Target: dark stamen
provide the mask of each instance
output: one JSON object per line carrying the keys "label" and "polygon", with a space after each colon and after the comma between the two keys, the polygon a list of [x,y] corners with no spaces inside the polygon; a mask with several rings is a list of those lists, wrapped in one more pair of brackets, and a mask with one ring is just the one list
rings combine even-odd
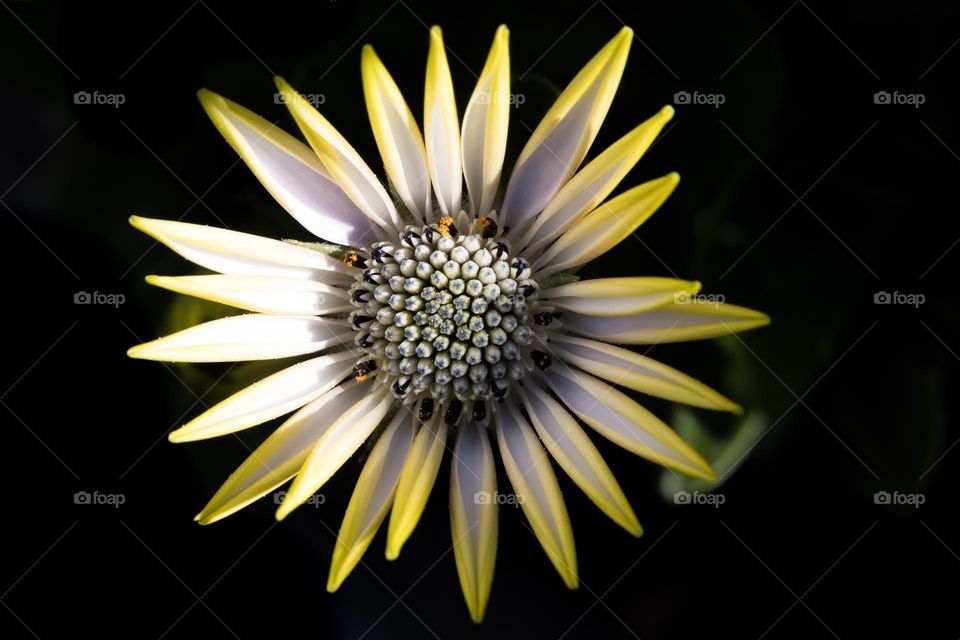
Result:
{"label": "dark stamen", "polygon": [[456,227],[454,224],[453,218],[449,216],[444,216],[439,219],[438,230],[442,235],[447,236],[451,235],[455,236],[459,235]]}
{"label": "dark stamen", "polygon": [[540,326],[547,326],[551,324],[553,320],[553,316],[549,313],[545,312],[534,314],[533,318],[536,324]]}
{"label": "dark stamen", "polygon": [[362,382],[366,380],[372,372],[376,370],[377,366],[375,360],[371,360],[359,363],[353,368],[353,374],[355,381]]}
{"label": "dark stamen", "polygon": [[486,416],[486,407],[484,401],[475,401],[473,405],[473,417],[474,421],[479,422],[483,421]]}
{"label": "dark stamen", "polygon": [[347,266],[350,267],[366,268],[366,261],[360,254],[353,250],[349,250],[344,255],[342,259],[343,263]]}
{"label": "dark stamen", "polygon": [[463,403],[461,400],[454,398],[450,403],[444,417],[444,422],[447,424],[454,424],[458,419],[463,408]]}
{"label": "dark stamen", "polygon": [[352,324],[354,329],[360,329],[362,325],[375,320],[372,317],[358,314],[352,318]]}
{"label": "dark stamen", "polygon": [[432,398],[424,398],[421,402],[419,407],[418,418],[421,422],[426,422],[432,417],[434,408],[434,402]]}
{"label": "dark stamen", "polygon": [[531,358],[536,365],[542,370],[546,371],[552,365],[552,360],[550,356],[544,352],[539,350],[533,350],[531,353]]}
{"label": "dark stamen", "polygon": [[479,219],[478,223],[481,229],[481,234],[483,238],[487,239],[495,237],[499,228],[496,222],[489,216],[485,216]]}

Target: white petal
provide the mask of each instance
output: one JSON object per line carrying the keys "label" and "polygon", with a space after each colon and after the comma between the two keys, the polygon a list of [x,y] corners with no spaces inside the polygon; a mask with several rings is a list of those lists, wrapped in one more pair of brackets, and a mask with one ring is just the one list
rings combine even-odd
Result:
{"label": "white petal", "polygon": [[329,283],[349,283],[354,279],[345,272],[346,267],[340,262],[314,250],[284,242],[244,233],[202,225],[132,216],[129,220],[132,226],[146,233],[187,259],[202,267],[224,274],[237,275],[254,275],[312,279]]}
{"label": "white petal", "polygon": [[580,165],[596,136],[608,110],[620,81],[633,36],[633,31],[625,27],[592,58],[570,83],[545,116],[522,151],[509,180],[502,211],[502,223],[520,230],[530,218],[540,212]]}
{"label": "white petal", "polygon": [[352,344],[353,332],[341,323],[311,316],[280,316],[249,314],[223,318],[198,325],[156,340],[133,347],[127,351],[130,357],[152,360],[195,362],[219,362],[273,359],[307,354],[336,345]]}
{"label": "white petal", "polygon": [[677,370],[646,356],[602,342],[575,337],[557,332],[551,342],[553,352],[564,360],[592,374],[603,378],[614,384],[662,398],[703,408],[741,413],[742,409],[738,405],[704,384]]}
{"label": "white petal", "polygon": [[608,278],[584,280],[543,290],[538,294],[538,298],[565,311],[572,311],[595,316],[620,316],[636,314],[666,304],[675,299],[682,296],[687,298],[699,291],[701,283],[667,278],[653,278],[635,277],[633,278]]}
{"label": "white petal", "polygon": [[301,142],[249,110],[208,90],[200,90],[198,96],[205,110],[220,132],[279,203],[308,230],[317,236],[339,244],[356,245],[369,244],[375,237],[371,222],[351,201],[331,177],[315,154]]}
{"label": "white petal", "polygon": [[511,97],[510,93],[509,30],[502,24],[497,31],[489,54],[463,117],[461,141],[462,165],[470,199],[470,214],[485,215],[491,211],[500,180],[506,147]]}
{"label": "white petal", "polygon": [[430,179],[427,167],[423,138],[412,114],[395,82],[370,45],[364,45],[362,52],[361,68],[365,100],[374,135],[389,177],[397,193],[410,211],[423,220],[430,209]]}
{"label": "white petal", "polygon": [[200,440],[234,432],[251,427],[296,410],[318,398],[344,379],[350,372],[357,358],[350,350],[339,353],[317,357],[284,369],[259,381],[224,400],[206,411],[169,435],[169,440],[176,443]]}
{"label": "white petal", "polygon": [[421,516],[436,479],[446,446],[447,427],[438,414],[434,420],[423,425],[419,430],[400,477],[388,527],[386,557],[391,560],[397,557],[403,545],[412,533]]}
{"label": "white petal", "polygon": [[347,410],[326,430],[316,442],[289,490],[284,501],[277,510],[276,517],[280,521],[309,498],[350,458],[376,428],[394,403],[394,399],[387,387],[380,385],[370,390],[369,394]]}
{"label": "white petal", "polygon": [[542,545],[550,560],[569,588],[576,588],[578,584],[576,558],[572,529],[558,483],[548,460],[547,455],[530,426],[514,405],[511,399],[501,405],[496,415],[497,433],[501,457],[518,501],[531,524],[535,535]]}
{"label": "white petal", "polygon": [[576,371],[557,361],[543,376],[558,397],[582,420],[602,435],[624,448],[644,458],[695,477],[711,480],[715,479],[715,474],[708,464],[672,430],[648,411],[616,389],[585,373]]}
{"label": "white petal", "polygon": [[327,591],[336,591],[359,561],[371,542],[393,501],[397,484],[415,434],[415,425],[412,414],[401,409],[378,439],[363,467],[340,528],[328,578]]}
{"label": "white petal", "polygon": [[315,442],[343,413],[362,399],[373,384],[348,381],[331,390],[296,413],[264,441],[228,479],[195,519],[202,524],[209,524],[225,517],[248,505],[292,478],[302,466]]}
{"label": "white petal", "polygon": [[333,178],[358,208],[383,229],[392,228],[399,231],[401,227],[398,213],[390,197],[376,176],[347,141],[314,107],[281,78],[277,77],[275,82],[287,106],[307,140]]}
{"label": "white petal", "polygon": [[174,277],[158,276],[146,276],[147,283],[173,291],[261,313],[288,315],[325,315],[348,311],[353,308],[346,290],[311,280],[268,276],[203,275]]}
{"label": "white petal", "polygon": [[642,529],[625,495],[597,449],[565,408],[537,385],[526,385],[521,397],[532,422],[548,451],[571,478],[605,514],[633,535],[641,536]]}
{"label": "white petal", "polygon": [[592,337],[615,343],[640,344],[651,344],[695,340],[727,335],[763,326],[769,323],[769,319],[765,314],[738,306],[693,298],[681,303],[669,303],[639,315],[620,317],[598,317],[569,312],[563,315],[564,328]]}
{"label": "white petal", "polygon": [[634,166],[656,138],[663,127],[673,116],[673,108],[667,105],[658,114],[641,124],[608,148],[572,177],[548,203],[534,221],[527,235],[530,239],[528,252],[537,252],[561,234],[584,215],[590,212],[606,198]]}
{"label": "white petal", "polygon": [[496,478],[494,460],[486,430],[471,421],[460,426],[451,469],[450,503],[453,547],[461,588],[473,622],[480,622],[483,618],[492,584],[496,555],[498,510],[496,496]]}
{"label": "white petal", "polygon": [[443,214],[453,216],[462,209],[462,186],[463,180],[461,168],[460,132],[453,85],[440,28],[435,26],[430,29],[430,47],[427,66],[424,107],[424,126],[426,154],[433,187]]}
{"label": "white petal", "polygon": [[534,269],[541,268],[541,276],[550,274],[584,264],[608,251],[628,236],[641,224],[652,215],[669,196],[679,182],[679,174],[671,173],[661,178],[639,185],[607,202],[585,216],[575,225],[571,227],[535,262]]}

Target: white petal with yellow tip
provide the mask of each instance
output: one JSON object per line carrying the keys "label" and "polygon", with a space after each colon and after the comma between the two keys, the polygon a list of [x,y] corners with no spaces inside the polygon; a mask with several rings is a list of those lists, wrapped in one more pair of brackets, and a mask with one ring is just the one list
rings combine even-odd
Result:
{"label": "white petal with yellow tip", "polygon": [[548,451],[571,478],[604,513],[634,536],[641,536],[642,529],[628,501],[609,468],[587,435],[563,406],[537,385],[527,385],[520,395],[532,422]]}
{"label": "white petal with yellow tip", "polygon": [[314,445],[308,457],[289,490],[284,501],[277,510],[276,517],[280,521],[309,498],[352,456],[379,424],[393,403],[393,398],[387,387],[380,385],[369,390],[369,394],[340,415],[332,425],[324,432]]}
{"label": "white petal with yellow tip", "polygon": [[659,464],[695,477],[711,480],[715,478],[715,474],[706,461],[665,424],[641,406],[609,385],[585,373],[574,370],[557,361],[544,375],[551,388],[578,417],[600,434],[633,453]]}
{"label": "white petal with yellow tip", "polygon": [[622,316],[640,313],[668,303],[679,297],[689,297],[699,291],[701,283],[668,278],[644,277],[631,277],[627,278],[605,278],[584,280],[543,290],[538,294],[538,299],[565,311],[573,311],[594,316]]}
{"label": "white petal with yellow tip", "polygon": [[196,362],[222,362],[273,359],[308,354],[333,346],[351,344],[353,332],[340,322],[312,316],[288,316],[249,314],[224,318],[197,325],[165,337],[133,347],[127,351],[130,357],[150,360]]}
{"label": "white petal with yellow tip", "polygon": [[441,30],[435,25],[430,31],[430,45],[427,65],[424,107],[424,130],[426,155],[432,183],[442,214],[453,216],[461,210],[463,176],[461,168],[460,133],[454,90]]}
{"label": "white petal with yellow tip", "polygon": [[260,498],[292,478],[302,466],[315,442],[335,421],[343,413],[362,399],[370,390],[370,384],[359,384],[349,381],[334,388],[296,413],[266,439],[227,480],[195,519],[202,524],[209,524],[224,518]]}
{"label": "white petal with yellow tip", "polygon": [[496,414],[497,434],[501,456],[516,497],[531,524],[534,533],[554,566],[568,587],[572,589],[578,586],[576,555],[571,525],[561,492],[547,455],[534,432],[511,400],[507,400]]}
{"label": "white petal with yellow tip", "polygon": [[318,398],[344,379],[350,373],[357,356],[348,350],[339,353],[317,357],[287,368],[267,377],[229,397],[203,413],[169,435],[169,441],[178,443],[211,438],[251,427],[296,410]]}
{"label": "white petal with yellow tip", "polygon": [[498,509],[496,495],[496,478],[493,454],[486,430],[471,421],[460,426],[451,467],[450,506],[453,548],[460,584],[472,620],[478,623],[483,619],[494,574],[497,540]]}
{"label": "white petal with yellow tip", "polygon": [[327,587],[328,591],[335,592],[360,560],[368,547],[391,506],[401,472],[414,438],[415,424],[411,413],[401,409],[378,439],[363,467],[340,527],[330,569]]}

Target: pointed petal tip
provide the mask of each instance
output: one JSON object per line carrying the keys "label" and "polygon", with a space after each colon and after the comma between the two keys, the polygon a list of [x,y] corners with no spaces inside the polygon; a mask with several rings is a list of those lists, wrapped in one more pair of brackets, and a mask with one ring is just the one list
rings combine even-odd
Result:
{"label": "pointed petal tip", "polygon": [[442,39],[442,30],[440,26],[435,25],[430,28],[430,32],[431,38]]}
{"label": "pointed petal tip", "polygon": [[145,343],[131,347],[126,351],[126,355],[131,358],[138,359],[149,359],[147,355],[147,349],[143,348],[150,343]]}
{"label": "pointed petal tip", "polygon": [[388,544],[385,554],[385,558],[390,561],[396,560],[399,556],[400,548],[395,548],[389,545]]}
{"label": "pointed petal tip", "polygon": [[675,114],[675,110],[673,106],[669,105],[665,105],[657,114],[657,117],[664,122],[666,122],[673,118]]}
{"label": "pointed petal tip", "polygon": [[330,574],[326,586],[327,593],[335,593],[340,587],[347,575],[342,575],[342,572],[336,571],[337,567],[332,566]]}

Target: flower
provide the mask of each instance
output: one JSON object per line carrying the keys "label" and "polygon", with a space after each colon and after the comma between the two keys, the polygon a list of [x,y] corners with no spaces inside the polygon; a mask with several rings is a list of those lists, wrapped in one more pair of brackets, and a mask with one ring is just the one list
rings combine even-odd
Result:
{"label": "flower", "polygon": [[129,349],[131,357],[165,361],[216,362],[311,356],[233,395],[169,435],[174,443],[225,435],[294,412],[229,478],[196,518],[203,525],[223,518],[294,479],[276,514],[280,520],[311,497],[367,440],[374,440],[339,531],[328,582],[333,592],[354,568],[389,512],[386,555],[393,560],[416,526],[434,484],[448,439],[453,442],[449,493],[453,548],[463,594],[474,622],[484,615],[494,572],[499,502],[492,443],[494,437],[515,495],[549,559],[570,589],[579,584],[572,530],[548,453],[603,512],[636,537],[642,529],[623,492],[580,423],[637,455],[691,476],[714,479],[710,465],[667,426],[616,386],[707,409],[738,411],[739,407],[712,389],[664,364],[610,343],[647,344],[707,338],[765,325],[765,314],[697,296],[700,283],[666,278],[616,277],[580,281],[572,272],[622,242],[666,200],[679,181],[674,172],[607,198],[673,115],[667,106],[580,168],[619,85],[633,35],[626,27],[594,56],[565,89],[529,139],[499,197],[510,106],[508,30],[501,26],[460,124],[440,28],[430,30],[423,134],[384,65],[368,45],[362,52],[362,85],[374,134],[395,199],[332,124],[281,78],[275,84],[310,147],[248,110],[205,89],[198,98],[215,125],[277,201],[322,243],[282,241],[199,225],[134,217],[131,224],[216,275],[147,278],[153,285],[255,312],[214,320]]}

